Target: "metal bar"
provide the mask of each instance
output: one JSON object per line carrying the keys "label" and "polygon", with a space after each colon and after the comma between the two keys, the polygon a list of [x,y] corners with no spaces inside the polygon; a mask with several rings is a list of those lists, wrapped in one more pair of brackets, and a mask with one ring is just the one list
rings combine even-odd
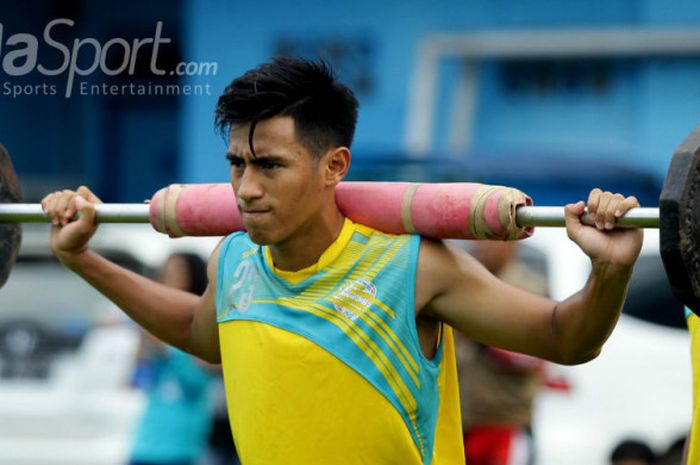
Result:
{"label": "metal bar", "polygon": [[[100,204],[95,206],[96,210],[96,221],[99,223],[149,223],[149,204]],[[40,204],[21,204],[0,204],[0,223],[4,222],[15,223],[46,223],[50,222],[49,218],[45,215]]]}
{"label": "metal bar", "polygon": [[[96,208],[97,223],[149,223],[149,204],[100,204]],[[516,210],[516,222],[522,227],[565,227],[565,220],[564,207],[545,207],[521,206]],[[43,211],[40,204],[0,204],[0,222],[19,223],[46,223],[50,221]],[[617,220],[617,226],[624,227],[659,228],[659,208],[636,208],[631,210],[623,217]],[[585,213],[581,220],[587,224],[594,224]]]}
{"label": "metal bar", "polygon": [[[521,206],[516,211],[516,221],[519,226],[527,227],[531,226],[544,227],[561,227],[565,226],[565,218],[564,207],[535,207]],[[659,212],[659,208],[634,208],[625,215],[616,221],[616,227],[627,227],[660,228]],[[586,213],[582,218],[582,222],[590,225],[594,224],[590,219]]]}

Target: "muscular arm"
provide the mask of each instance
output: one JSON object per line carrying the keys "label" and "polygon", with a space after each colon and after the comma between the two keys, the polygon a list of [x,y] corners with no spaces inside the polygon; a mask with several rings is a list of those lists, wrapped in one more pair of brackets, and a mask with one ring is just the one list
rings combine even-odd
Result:
{"label": "muscular arm", "polygon": [[440,242],[423,241],[419,256],[416,308],[419,315],[428,316],[445,321],[469,337],[485,344],[532,355],[559,363],[570,364],[582,363],[596,357],[615,326],[621,312],[634,263],[640,251],[643,237],[642,230],[614,230],[614,222],[627,211],[639,205],[636,198],[593,189],[588,200],[588,211],[597,226],[593,227],[583,225],[579,217],[584,211],[584,202],[565,206],[567,234],[591,259],[592,271],[584,288],[562,302],[556,302],[512,286],[497,279],[465,252],[449,249]]}
{"label": "muscular arm", "polygon": [[117,265],[89,249],[77,255],[60,257],[63,263],[118,306],[138,324],[163,341],[215,364],[220,361],[215,304],[217,259],[219,247],[217,247],[210,260],[208,268],[209,285],[201,297],[181,290],[166,286]]}
{"label": "muscular arm", "polygon": [[570,364],[582,363],[595,357],[610,334],[619,316],[626,291],[626,286],[632,267],[595,265],[584,289],[559,303],[508,284],[494,277],[475,259],[461,249],[451,248],[440,242],[423,240],[419,257],[416,304],[420,315],[443,320],[468,337],[481,343],[532,355],[559,363]]}
{"label": "muscular arm", "polygon": [[[216,284],[219,244],[211,256],[207,270],[209,284],[201,297],[163,285],[117,265],[90,250],[87,244],[98,228],[95,219],[95,205],[101,203],[100,199],[85,186],[81,186],[77,191],[65,190],[47,195],[42,201],[42,208],[52,220],[51,243],[52,250],[63,264],[81,277],[118,306],[135,321],[156,337],[172,345],[212,363],[218,363],[220,359],[216,315]],[[71,221],[77,211],[81,214],[76,221]]]}

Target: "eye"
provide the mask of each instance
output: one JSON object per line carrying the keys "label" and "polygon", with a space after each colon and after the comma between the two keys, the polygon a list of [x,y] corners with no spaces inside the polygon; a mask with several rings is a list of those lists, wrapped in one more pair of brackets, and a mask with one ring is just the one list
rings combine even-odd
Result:
{"label": "eye", "polygon": [[230,165],[234,168],[238,169],[243,168],[245,163],[244,162],[241,158],[236,157],[233,157],[229,158]]}
{"label": "eye", "polygon": [[270,161],[261,161],[260,165],[262,169],[269,170],[273,170],[281,167],[283,166],[279,163]]}

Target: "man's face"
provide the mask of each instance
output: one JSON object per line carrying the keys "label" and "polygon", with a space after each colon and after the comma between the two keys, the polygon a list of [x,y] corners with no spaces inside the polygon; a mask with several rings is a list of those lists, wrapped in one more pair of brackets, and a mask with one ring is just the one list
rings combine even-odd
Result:
{"label": "man's face", "polygon": [[312,227],[313,219],[319,210],[324,186],[318,162],[313,159],[311,153],[297,141],[293,119],[289,117],[275,117],[258,122],[254,132],[253,145],[256,156],[250,152],[249,141],[250,124],[232,127],[227,157],[231,163],[231,180],[243,222],[251,239],[258,244],[279,244],[302,232],[305,226]]}

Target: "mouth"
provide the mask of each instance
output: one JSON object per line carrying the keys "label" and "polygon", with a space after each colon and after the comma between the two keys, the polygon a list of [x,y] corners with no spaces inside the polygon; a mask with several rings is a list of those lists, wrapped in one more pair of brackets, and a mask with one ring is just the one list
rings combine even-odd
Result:
{"label": "mouth", "polygon": [[241,216],[245,219],[254,219],[259,218],[271,212],[271,209],[240,209]]}

